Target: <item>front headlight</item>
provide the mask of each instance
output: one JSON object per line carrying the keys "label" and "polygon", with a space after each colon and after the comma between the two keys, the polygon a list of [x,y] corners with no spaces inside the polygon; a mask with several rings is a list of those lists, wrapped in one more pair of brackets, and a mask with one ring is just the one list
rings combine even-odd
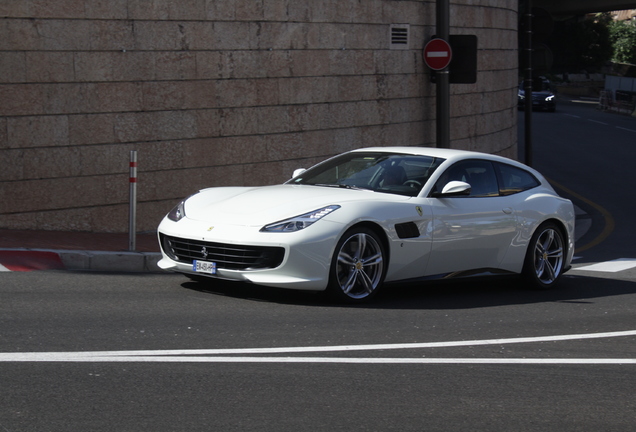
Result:
{"label": "front headlight", "polygon": [[185,215],[185,200],[183,200],[168,213],[167,217],[171,220],[175,222],[177,222],[182,219]]}
{"label": "front headlight", "polygon": [[185,209],[185,202],[200,192],[196,192],[183,200],[168,213],[167,217],[171,220],[177,222],[186,216]]}
{"label": "front headlight", "polygon": [[552,101],[554,99],[554,95],[553,95],[546,97],[545,101],[546,100],[547,101]]}
{"label": "front headlight", "polygon": [[261,230],[261,232],[296,232],[308,227],[325,216],[341,207],[337,205],[332,205],[314,211],[265,226]]}

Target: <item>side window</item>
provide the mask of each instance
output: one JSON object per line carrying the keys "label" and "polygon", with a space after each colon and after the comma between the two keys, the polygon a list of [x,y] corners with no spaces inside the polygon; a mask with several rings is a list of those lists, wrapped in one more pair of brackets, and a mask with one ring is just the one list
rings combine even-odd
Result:
{"label": "side window", "polygon": [[471,185],[471,192],[470,197],[490,197],[499,195],[499,187],[493,165],[490,161],[478,160],[465,160],[457,163],[447,169],[437,182],[433,190],[435,192],[441,192],[444,186],[451,181],[460,181],[465,182]]}
{"label": "side window", "polygon": [[500,193],[503,195],[509,195],[530,189],[540,185],[540,182],[529,172],[520,168],[502,163],[496,163],[496,168],[498,172],[501,183]]}

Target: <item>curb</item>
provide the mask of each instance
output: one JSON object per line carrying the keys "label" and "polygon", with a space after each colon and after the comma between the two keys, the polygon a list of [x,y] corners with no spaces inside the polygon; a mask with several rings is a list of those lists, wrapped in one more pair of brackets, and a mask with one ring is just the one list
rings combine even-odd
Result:
{"label": "curb", "polygon": [[58,255],[66,270],[91,271],[114,272],[132,272],[136,273],[145,272],[161,272],[161,269],[157,266],[157,262],[161,259],[161,253],[155,252],[116,252],[96,251],[70,250],[66,251],[46,249],[0,249],[1,251],[32,252],[42,253],[41,252],[53,253]]}

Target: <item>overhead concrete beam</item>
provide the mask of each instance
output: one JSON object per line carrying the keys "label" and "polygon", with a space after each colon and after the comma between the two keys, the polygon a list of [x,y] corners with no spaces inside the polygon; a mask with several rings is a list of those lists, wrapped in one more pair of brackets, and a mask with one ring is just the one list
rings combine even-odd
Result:
{"label": "overhead concrete beam", "polygon": [[636,9],[636,0],[533,0],[533,6],[544,9],[554,15],[577,15],[589,13],[615,11],[615,10]]}

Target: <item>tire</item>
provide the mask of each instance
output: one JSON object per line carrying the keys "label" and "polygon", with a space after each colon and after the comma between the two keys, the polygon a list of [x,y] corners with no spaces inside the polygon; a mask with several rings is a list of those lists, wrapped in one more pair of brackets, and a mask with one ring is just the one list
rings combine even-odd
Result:
{"label": "tire", "polygon": [[328,290],[336,299],[350,303],[358,303],[368,301],[376,295],[380,289],[384,280],[387,261],[385,250],[381,240],[375,232],[365,227],[354,227],[346,232],[339,241],[335,249],[331,264]]}
{"label": "tire", "polygon": [[547,222],[539,227],[534,233],[528,246],[524,263],[523,271],[523,275],[526,281],[531,288],[540,289],[549,289],[554,287],[558,282],[563,273],[566,250],[564,238],[561,230],[555,223]]}

